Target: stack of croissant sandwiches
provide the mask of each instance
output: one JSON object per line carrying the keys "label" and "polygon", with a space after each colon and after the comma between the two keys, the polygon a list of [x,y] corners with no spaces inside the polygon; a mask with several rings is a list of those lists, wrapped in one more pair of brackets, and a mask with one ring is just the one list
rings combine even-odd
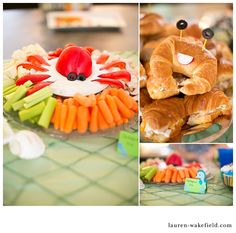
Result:
{"label": "stack of croissant sandwiches", "polygon": [[202,31],[197,24],[190,24],[184,31],[182,37],[176,26],[165,22],[161,16],[155,13],[142,13],[140,20],[140,34],[142,47],[140,57],[140,96],[141,118],[140,132],[143,140],[157,142],[167,142],[179,135],[183,127],[187,125],[191,127],[212,122],[220,116],[224,115],[230,117],[232,113],[231,95],[233,74],[232,52],[226,43],[217,41],[212,39],[207,41],[206,47],[202,35]]}

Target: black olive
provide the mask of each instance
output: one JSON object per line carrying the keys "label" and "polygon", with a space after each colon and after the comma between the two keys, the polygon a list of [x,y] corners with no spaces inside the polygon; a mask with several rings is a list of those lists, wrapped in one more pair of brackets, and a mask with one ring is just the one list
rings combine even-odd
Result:
{"label": "black olive", "polygon": [[78,78],[77,77],[76,73],[72,72],[67,75],[67,79],[70,81],[74,81]]}
{"label": "black olive", "polygon": [[207,28],[202,31],[202,35],[205,39],[209,39],[213,38],[214,34],[213,30],[209,28]]}
{"label": "black olive", "polygon": [[77,79],[81,81],[85,81],[86,79],[85,75],[83,74],[79,74],[77,77]]}
{"label": "black olive", "polygon": [[180,30],[182,30],[186,28],[187,28],[188,24],[185,20],[182,19],[180,20],[176,23],[176,27]]}

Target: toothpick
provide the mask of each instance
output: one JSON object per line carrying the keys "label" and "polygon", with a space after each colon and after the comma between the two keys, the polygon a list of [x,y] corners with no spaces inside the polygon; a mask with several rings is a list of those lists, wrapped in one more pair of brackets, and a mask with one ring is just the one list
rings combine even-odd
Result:
{"label": "toothpick", "polygon": [[204,43],[202,47],[202,50],[204,50],[206,46],[207,42],[207,38],[206,40],[205,38]]}

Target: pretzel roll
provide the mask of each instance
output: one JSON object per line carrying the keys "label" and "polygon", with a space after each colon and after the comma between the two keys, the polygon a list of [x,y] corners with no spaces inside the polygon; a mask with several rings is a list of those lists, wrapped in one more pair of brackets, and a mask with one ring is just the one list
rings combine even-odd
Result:
{"label": "pretzel roll", "polygon": [[216,118],[221,115],[229,115],[231,114],[232,106],[229,99],[222,91],[215,88],[209,92],[206,93],[201,95],[191,96],[186,96],[184,97],[184,101],[186,113],[189,117],[187,124],[192,125],[196,125],[211,122]]}
{"label": "pretzel roll", "polygon": [[164,22],[162,17],[158,14],[154,13],[141,13],[140,24],[140,35],[143,36],[147,36],[157,34],[163,31]]}
{"label": "pretzel roll", "polygon": [[183,99],[175,97],[162,100],[156,100],[142,109],[142,122],[140,128],[142,134],[146,140],[151,140],[154,142],[166,142],[171,138],[177,135],[181,131],[181,127],[184,125],[186,116],[185,110],[184,103]]}
{"label": "pretzel roll", "polygon": [[[170,36],[160,43],[160,44],[153,52],[150,61],[151,76],[147,82],[147,89],[152,99],[162,99],[176,95],[180,92],[186,95],[193,95],[206,93],[212,89],[216,82],[217,76],[217,59],[207,50],[202,48],[202,42],[191,37],[181,38],[177,36]],[[185,79],[180,82],[174,79],[173,73],[178,73],[184,75]],[[192,60],[188,61],[191,56]]]}

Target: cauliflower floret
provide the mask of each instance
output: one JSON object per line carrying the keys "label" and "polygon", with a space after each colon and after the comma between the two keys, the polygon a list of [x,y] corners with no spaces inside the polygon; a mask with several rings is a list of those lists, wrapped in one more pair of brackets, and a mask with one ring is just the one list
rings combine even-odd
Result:
{"label": "cauliflower floret", "polygon": [[26,53],[27,57],[29,55],[36,54],[41,56],[46,57],[47,55],[46,51],[38,44],[31,44],[22,48],[22,50]]}
{"label": "cauliflower floret", "polygon": [[17,50],[13,53],[12,57],[13,61],[16,65],[22,62],[26,61],[27,57],[26,53],[24,51],[20,50]]}
{"label": "cauliflower floret", "polygon": [[19,78],[29,73],[29,70],[26,69],[20,66],[19,68],[18,66],[17,74],[18,79]]}
{"label": "cauliflower floret", "polygon": [[17,75],[17,71],[16,70],[15,65],[13,65],[11,66],[6,69],[4,69],[3,76],[4,79],[15,79]]}

